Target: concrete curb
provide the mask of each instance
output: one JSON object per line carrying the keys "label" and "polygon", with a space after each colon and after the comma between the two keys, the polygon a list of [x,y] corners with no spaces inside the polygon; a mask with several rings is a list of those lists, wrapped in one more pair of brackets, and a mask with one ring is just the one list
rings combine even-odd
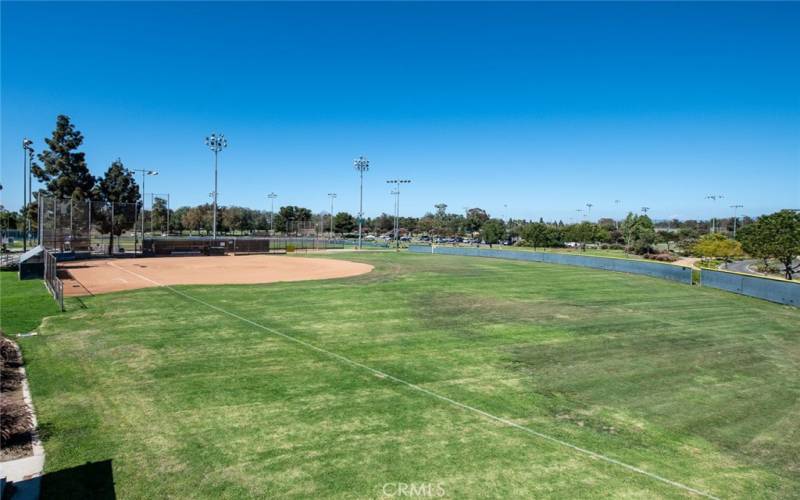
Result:
{"label": "concrete curb", "polygon": [[20,367],[23,377],[22,384],[23,398],[30,412],[33,426],[32,439],[32,456],[25,457],[0,463],[0,477],[4,478],[4,483],[20,483],[26,480],[32,488],[25,488],[25,498],[38,498],[39,488],[39,481],[28,481],[42,476],[45,459],[45,451],[38,433],[38,424],[25,369]]}

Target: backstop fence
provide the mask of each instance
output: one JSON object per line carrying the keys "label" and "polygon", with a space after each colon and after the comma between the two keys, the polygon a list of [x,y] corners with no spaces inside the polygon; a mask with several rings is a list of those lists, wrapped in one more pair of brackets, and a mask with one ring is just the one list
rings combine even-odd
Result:
{"label": "backstop fence", "polygon": [[44,263],[44,281],[48,290],[59,305],[61,311],[64,311],[64,290],[62,280],[58,277],[57,260],[54,254],[45,249],[43,253]]}
{"label": "backstop fence", "polygon": [[109,255],[141,252],[141,242],[144,231],[141,207],[140,203],[109,203],[87,200],[58,199],[39,194],[38,199],[38,231],[39,243],[47,249],[59,252],[73,252]]}
{"label": "backstop fence", "polygon": [[293,249],[302,251],[338,248],[354,244],[353,241],[331,239],[319,236],[327,233],[317,232],[318,225],[305,221],[288,221],[286,229],[288,236],[268,236],[264,230],[260,236],[230,236],[222,233],[215,239],[209,236],[192,236],[193,231],[196,235],[199,230],[189,231],[189,236],[171,233],[169,229],[169,213],[166,209],[161,212],[156,208],[144,209],[141,203],[114,203],[84,200],[59,199],[37,192],[38,205],[37,226],[39,243],[46,248],[58,253],[72,252],[90,255],[164,255],[197,253],[207,255],[226,253],[266,253]]}

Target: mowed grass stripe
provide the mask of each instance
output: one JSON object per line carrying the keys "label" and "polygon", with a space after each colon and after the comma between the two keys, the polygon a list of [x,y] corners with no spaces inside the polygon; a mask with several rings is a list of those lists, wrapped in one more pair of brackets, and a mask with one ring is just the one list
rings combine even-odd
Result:
{"label": "mowed grass stripe", "polygon": [[494,422],[502,424],[527,433],[536,437],[567,448],[595,459],[601,460],[625,469],[633,473],[639,474],[681,490],[709,498],[718,498],[710,494],[682,483],[615,459],[605,455],[576,445],[472,406],[439,393],[372,367],[355,360],[284,333],[256,322],[224,308],[202,300],[182,291],[143,276],[130,270],[123,269],[129,273],[152,282],[157,285],[218,312],[236,319],[289,341],[297,343],[308,349],[321,353],[338,361],[367,371],[381,378],[385,378],[431,397],[442,401],[466,411],[472,412]]}
{"label": "mowed grass stripe", "polygon": [[[784,438],[796,433],[797,369],[791,358],[797,353],[796,312],[758,301],[731,301],[728,293],[704,299],[693,317],[697,289],[650,279],[562,266],[505,264],[457,257],[359,254],[346,257],[375,264],[375,273],[345,280],[249,286],[179,288],[236,313],[492,413],[672,477],[689,478],[690,483],[721,496],[790,496],[797,490],[797,440]],[[86,307],[48,321],[39,338],[24,340],[37,406],[52,430],[46,443],[51,471],[80,464],[81,460],[113,458],[118,489],[128,498],[158,494],[181,496],[379,496],[383,481],[443,480],[451,496],[683,496],[676,490],[542,443],[425,399],[412,396],[392,383],[316,357],[203,308],[190,308],[165,291],[157,289],[90,298]],[[760,393],[766,413],[742,404],[730,412],[739,395]],[[702,413],[691,413],[690,406],[702,403]],[[761,360],[750,367],[739,365],[746,359]]]}

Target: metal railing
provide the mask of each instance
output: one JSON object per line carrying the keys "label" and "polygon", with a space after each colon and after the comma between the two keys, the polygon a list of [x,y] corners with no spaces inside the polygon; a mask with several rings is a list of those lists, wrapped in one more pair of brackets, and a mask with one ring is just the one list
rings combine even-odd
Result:
{"label": "metal railing", "polygon": [[44,260],[44,280],[48,290],[59,305],[61,311],[64,311],[64,290],[62,280],[58,277],[57,262],[55,255],[45,249],[43,254]]}

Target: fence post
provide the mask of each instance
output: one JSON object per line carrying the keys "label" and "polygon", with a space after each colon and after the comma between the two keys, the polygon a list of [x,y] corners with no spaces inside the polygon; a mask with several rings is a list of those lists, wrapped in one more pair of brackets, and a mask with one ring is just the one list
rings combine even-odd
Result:
{"label": "fence post", "polygon": [[57,241],[58,223],[57,202],[56,198],[53,198],[53,240],[52,245],[54,249]]}
{"label": "fence post", "polygon": [[38,245],[42,245],[42,233],[43,219],[42,215],[43,201],[41,194],[41,189],[37,194],[37,227],[38,241]]}

